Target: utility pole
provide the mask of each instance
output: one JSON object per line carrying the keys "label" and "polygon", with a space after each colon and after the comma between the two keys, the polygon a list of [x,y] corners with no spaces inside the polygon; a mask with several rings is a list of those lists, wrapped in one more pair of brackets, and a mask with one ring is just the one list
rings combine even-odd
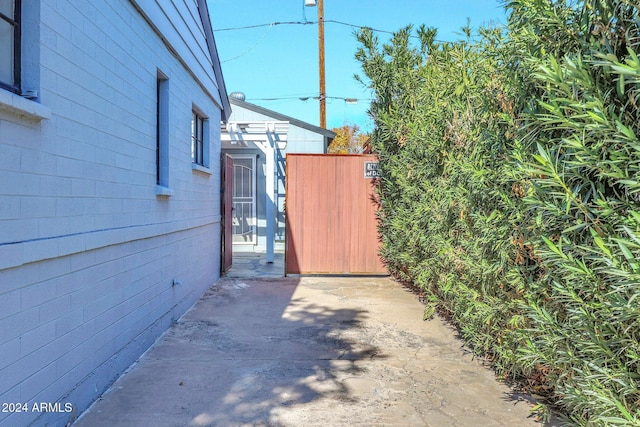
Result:
{"label": "utility pole", "polygon": [[319,62],[319,95],[320,117],[320,128],[326,128],[326,99],[325,76],[324,32],[324,15],[323,0],[305,0],[305,6],[318,6],[318,30]]}
{"label": "utility pole", "polygon": [[326,128],[326,98],[325,75],[325,60],[324,37],[324,17],[323,0],[317,0],[318,4],[318,21],[319,53],[319,95],[320,117],[320,128]]}

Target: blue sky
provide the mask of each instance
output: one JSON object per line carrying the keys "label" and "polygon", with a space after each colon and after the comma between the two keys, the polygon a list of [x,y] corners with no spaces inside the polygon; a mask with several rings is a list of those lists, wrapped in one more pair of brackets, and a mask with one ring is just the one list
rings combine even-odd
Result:
{"label": "blue sky", "polygon": [[[245,93],[247,101],[315,125],[319,124],[319,101],[312,99],[319,94],[318,71],[318,25],[275,25],[246,29],[225,30],[235,28],[280,22],[317,22],[317,7],[304,7],[304,0],[207,0],[228,93],[236,91]],[[454,40],[459,38],[460,29],[470,18],[472,28],[493,22],[505,23],[505,14],[500,0],[324,0],[325,19],[392,32],[410,24],[416,27],[422,24],[438,28],[438,40]],[[366,113],[371,95],[353,76],[362,73],[354,55],[358,45],[353,34],[357,29],[343,24],[325,23],[326,92],[328,97],[360,99],[357,104],[347,104],[341,99],[327,99],[327,128],[339,127],[345,124],[356,124],[364,131],[371,131],[373,123]],[[381,41],[387,40],[390,35],[382,32],[377,34]]]}

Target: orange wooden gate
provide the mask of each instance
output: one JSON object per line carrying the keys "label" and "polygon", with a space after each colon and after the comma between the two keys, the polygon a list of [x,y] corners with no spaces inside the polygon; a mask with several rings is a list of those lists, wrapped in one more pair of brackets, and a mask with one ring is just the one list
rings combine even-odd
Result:
{"label": "orange wooden gate", "polygon": [[285,274],[387,274],[378,254],[379,244],[376,213],[377,207],[375,191],[377,172],[377,158],[372,155],[344,155],[288,154],[286,160],[286,235]]}

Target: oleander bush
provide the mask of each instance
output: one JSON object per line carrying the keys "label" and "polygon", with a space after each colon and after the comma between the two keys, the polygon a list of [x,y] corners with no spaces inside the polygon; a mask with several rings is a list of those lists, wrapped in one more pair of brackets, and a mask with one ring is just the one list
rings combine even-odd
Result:
{"label": "oleander bush", "polygon": [[500,375],[521,381],[532,391],[543,394],[577,425],[640,425],[640,212],[640,143],[637,138],[640,124],[640,19],[637,3],[627,0],[516,0],[506,3],[509,24],[503,28],[463,29],[465,39],[455,42],[438,42],[436,29],[404,27],[384,44],[368,29],[357,34],[361,46],[356,53],[368,85],[376,95],[370,110],[376,124],[372,139],[384,177],[380,182],[382,254],[393,276],[420,289],[426,299],[425,317],[438,309],[453,320],[474,350],[490,359]]}

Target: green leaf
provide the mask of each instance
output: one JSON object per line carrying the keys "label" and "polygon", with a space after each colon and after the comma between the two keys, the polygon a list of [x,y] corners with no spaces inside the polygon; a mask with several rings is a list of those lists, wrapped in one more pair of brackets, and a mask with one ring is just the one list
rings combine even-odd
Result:
{"label": "green leaf", "polygon": [[541,239],[544,241],[551,251],[555,253],[561,257],[566,259],[566,256],[558,246],[557,246],[550,240],[546,237],[541,235]]}
{"label": "green leaf", "polygon": [[429,302],[431,303],[427,303],[424,309],[423,315],[423,319],[424,321],[432,319],[436,311],[437,307],[437,303],[433,303]]}
{"label": "green leaf", "polygon": [[621,240],[617,239],[617,243],[621,250],[624,256],[634,271],[638,271],[639,267],[633,254],[628,248]]}
{"label": "green leaf", "polygon": [[620,74],[618,77],[616,87],[618,97],[622,99],[624,97],[625,89],[625,83],[624,74]]}
{"label": "green leaf", "polygon": [[609,259],[613,258],[612,257],[610,250],[607,248],[602,238],[597,234],[595,230],[591,229],[590,229],[593,239],[596,244]]}

